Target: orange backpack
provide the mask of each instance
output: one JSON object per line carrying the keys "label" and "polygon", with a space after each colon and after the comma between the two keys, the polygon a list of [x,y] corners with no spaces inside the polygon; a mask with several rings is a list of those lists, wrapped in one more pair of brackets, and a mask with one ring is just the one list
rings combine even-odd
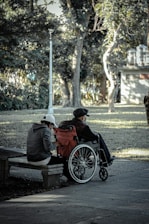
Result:
{"label": "orange backpack", "polygon": [[78,143],[77,135],[76,130],[76,128],[75,127],[71,125],[64,129],[62,128],[56,128],[54,129],[57,142],[57,152],[58,156],[63,156],[61,157],[66,158],[68,159],[70,154],[72,150]]}

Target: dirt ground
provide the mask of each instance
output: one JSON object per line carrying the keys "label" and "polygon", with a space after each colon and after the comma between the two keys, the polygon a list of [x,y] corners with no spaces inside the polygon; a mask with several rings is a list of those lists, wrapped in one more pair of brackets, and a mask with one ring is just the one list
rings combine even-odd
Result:
{"label": "dirt ground", "polygon": [[[104,105],[88,107],[90,116],[87,121],[91,128],[99,132],[103,137],[112,155],[114,155],[119,158],[123,157],[127,158],[136,159],[142,159],[149,160],[149,126],[147,123],[146,114],[145,110],[144,105],[127,105],[115,104],[115,112],[111,113],[108,113],[108,107]],[[47,110],[24,110],[20,111],[0,111],[0,146],[3,146],[11,148],[19,148],[22,152],[26,152],[26,142],[27,132],[33,122],[39,122],[43,115],[47,113]],[[33,183],[27,180],[17,180],[11,179],[7,187],[1,187],[1,194],[0,196],[1,200],[21,195],[25,195],[44,190],[39,183]],[[64,120],[71,119],[74,108],[68,108],[54,107],[54,114],[56,118],[57,124]]]}

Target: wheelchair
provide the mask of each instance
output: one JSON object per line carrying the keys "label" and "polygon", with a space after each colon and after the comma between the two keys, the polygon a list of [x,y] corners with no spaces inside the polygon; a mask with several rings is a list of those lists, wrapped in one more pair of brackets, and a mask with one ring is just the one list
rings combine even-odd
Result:
{"label": "wheelchair", "polygon": [[102,149],[99,149],[99,144],[97,145],[96,143],[92,142],[79,142],[77,137],[76,130],[74,126],[67,126],[67,128],[55,128],[54,130],[57,143],[57,156],[64,159],[66,162],[69,176],[76,182],[81,184],[89,182],[93,177],[97,169],[97,166],[99,166],[99,178],[103,181],[107,180],[108,176],[108,172],[106,168],[108,164],[105,153]]}

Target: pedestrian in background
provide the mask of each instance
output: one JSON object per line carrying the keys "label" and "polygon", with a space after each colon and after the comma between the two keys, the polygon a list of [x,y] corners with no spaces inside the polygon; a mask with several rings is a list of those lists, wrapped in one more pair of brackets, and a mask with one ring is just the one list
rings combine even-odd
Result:
{"label": "pedestrian in background", "polygon": [[149,126],[149,92],[148,90],[148,95],[144,96],[144,103],[146,111],[147,122]]}

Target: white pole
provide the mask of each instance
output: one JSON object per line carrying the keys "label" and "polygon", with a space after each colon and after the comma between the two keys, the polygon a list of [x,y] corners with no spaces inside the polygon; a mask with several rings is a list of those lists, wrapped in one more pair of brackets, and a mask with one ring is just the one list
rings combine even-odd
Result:
{"label": "white pole", "polygon": [[49,29],[50,38],[49,39],[49,45],[50,43],[49,48],[50,46],[49,53],[49,103],[48,110],[48,114],[53,114],[53,94],[52,83],[53,79],[52,70],[52,36],[53,30],[51,29]]}

